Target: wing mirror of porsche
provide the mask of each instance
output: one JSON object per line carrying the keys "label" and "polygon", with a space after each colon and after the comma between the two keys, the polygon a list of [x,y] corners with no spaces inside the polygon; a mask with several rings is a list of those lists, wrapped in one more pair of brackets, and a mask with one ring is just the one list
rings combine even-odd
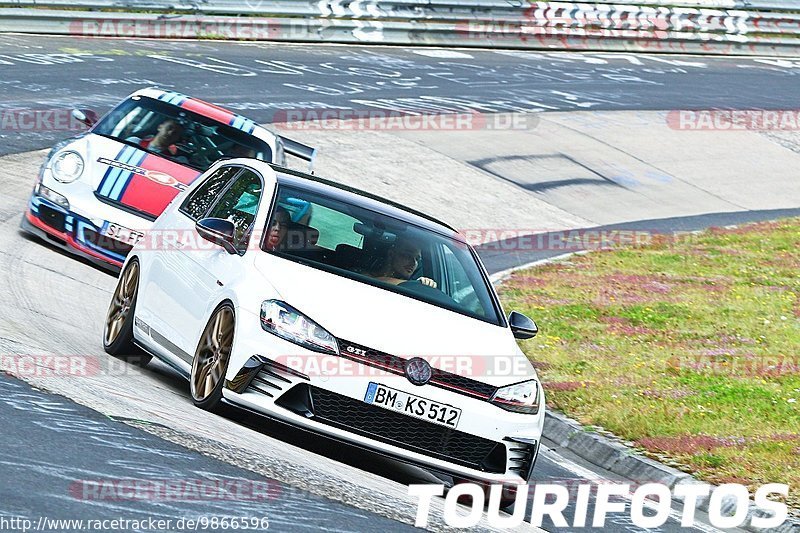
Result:
{"label": "wing mirror of porsche", "polygon": [[215,218],[205,218],[200,220],[196,224],[196,229],[200,236],[204,239],[222,247],[230,254],[236,254],[236,249],[234,244],[235,226],[230,220]]}
{"label": "wing mirror of porsche", "polygon": [[516,311],[512,311],[508,318],[512,332],[515,338],[520,339],[529,339],[536,336],[538,332],[538,328],[535,322],[528,317]]}
{"label": "wing mirror of porsche", "polygon": [[87,109],[73,109],[71,113],[73,118],[79,122],[84,123],[87,127],[91,127],[98,122],[99,118],[98,114],[95,111]]}

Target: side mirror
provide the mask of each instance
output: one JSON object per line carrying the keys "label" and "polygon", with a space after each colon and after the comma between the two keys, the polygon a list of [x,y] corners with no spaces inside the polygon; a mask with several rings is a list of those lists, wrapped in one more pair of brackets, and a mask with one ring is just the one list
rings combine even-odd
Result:
{"label": "side mirror", "polygon": [[536,324],[533,320],[522,314],[515,311],[510,313],[508,319],[512,332],[515,338],[520,339],[529,339],[535,337],[538,332],[538,328]]}
{"label": "side mirror", "polygon": [[235,226],[231,221],[217,218],[205,218],[198,221],[195,226],[198,233],[202,238],[220,246],[226,250],[230,254],[235,254],[237,251],[234,245]]}
{"label": "side mirror", "polygon": [[95,111],[86,109],[87,110],[73,109],[71,113],[72,117],[76,120],[84,124],[88,127],[91,127],[98,122],[99,118],[98,114]]}

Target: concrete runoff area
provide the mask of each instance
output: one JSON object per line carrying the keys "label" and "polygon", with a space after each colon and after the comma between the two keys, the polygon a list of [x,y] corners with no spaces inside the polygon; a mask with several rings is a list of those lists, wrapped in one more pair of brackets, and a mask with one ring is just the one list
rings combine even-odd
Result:
{"label": "concrete runoff area", "polygon": [[780,137],[755,131],[699,131],[672,129],[667,112],[648,111],[539,113],[530,130],[405,131],[361,132],[330,128],[321,131],[297,129],[291,135],[319,148],[317,173],[392,198],[444,220],[459,229],[526,229],[542,232],[711,213],[800,208],[800,153],[785,146],[800,139],[800,132],[780,132]]}
{"label": "concrete runoff area", "polygon": [[[798,152],[756,132],[720,132],[712,135],[689,131],[671,132],[662,113],[588,112],[540,115],[537,127],[529,131],[387,132],[295,131],[293,136],[319,147],[318,174],[385,196],[442,219],[461,229],[505,229],[555,231],[658,218],[640,206],[644,201],[666,218],[720,212],[796,208],[800,205],[797,175]],[[382,459],[374,455],[350,463],[313,453],[233,421],[206,413],[192,406],[185,383],[156,361],[147,370],[116,364],[103,353],[100,339],[103,320],[115,279],[36,241],[22,237],[16,228],[45,151],[3,157],[0,167],[0,284],[0,300],[5,316],[0,325],[0,353],[12,355],[57,354],[95,356],[104,372],[78,379],[24,375],[19,377],[38,387],[63,395],[106,415],[168,427],[162,436],[193,448],[238,451],[225,459],[237,465],[239,451],[248,455],[247,467],[282,482],[407,523],[413,523],[417,502],[408,496],[406,486],[359,467]],[[580,169],[582,179],[595,180],[584,172],[598,173],[621,185],[600,185],[596,195],[590,182],[570,183],[562,187],[589,187],[585,202],[574,203],[557,189],[519,186],[543,182],[531,169],[546,167],[560,180],[569,180],[571,171]],[[433,528],[441,528],[441,501],[434,501],[431,517]],[[416,471],[409,471],[404,483],[432,481]],[[497,157],[517,158],[518,163],[476,164]],[[726,186],[727,182],[750,188],[750,197]],[[656,171],[670,179],[649,179],[647,173]],[[535,157],[561,154],[541,164]],[[761,159],[768,172],[754,174]],[[703,160],[704,149],[714,156]],[[607,171],[614,164],[619,174]]]}

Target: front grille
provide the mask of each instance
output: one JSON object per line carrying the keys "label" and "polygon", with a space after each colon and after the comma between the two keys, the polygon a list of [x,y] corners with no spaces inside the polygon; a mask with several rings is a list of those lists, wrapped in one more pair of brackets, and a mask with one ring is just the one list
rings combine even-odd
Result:
{"label": "front grille", "polygon": [[[277,404],[303,414],[316,421],[350,431],[373,439],[460,465],[492,473],[504,473],[506,465],[506,448],[503,444],[398,413],[316,387],[303,384],[296,386],[283,397],[278,400]],[[311,406],[302,406],[297,402],[307,397]]]}
{"label": "front grille", "polygon": [[126,256],[132,250],[132,246],[112,238],[102,235],[91,229],[85,228],[83,232],[84,239],[99,248],[117,253]]}
{"label": "front grille", "polygon": [[478,396],[484,399],[490,399],[496,391],[496,387],[475,380],[464,376],[443,371],[436,369],[432,369],[433,371],[431,380],[434,385],[439,385],[445,388],[451,389],[456,392],[460,392]]}
{"label": "front grille", "polygon": [[[401,375],[405,374],[405,364],[408,359],[388,354],[341,339],[337,339],[342,356],[364,364],[380,368],[386,371]],[[497,390],[494,386],[477,381],[471,378],[448,372],[440,369],[432,368],[432,375],[429,383],[434,386],[447,389],[452,391],[486,400],[490,399]]]}
{"label": "front grille", "polygon": [[40,219],[47,225],[57,231],[63,233],[65,230],[65,224],[66,216],[61,212],[43,204],[38,205],[38,214]]}

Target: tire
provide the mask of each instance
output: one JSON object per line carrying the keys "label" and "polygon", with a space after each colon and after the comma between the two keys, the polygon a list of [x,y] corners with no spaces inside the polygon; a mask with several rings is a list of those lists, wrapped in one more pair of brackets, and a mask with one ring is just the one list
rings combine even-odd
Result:
{"label": "tire", "polygon": [[139,262],[133,259],[121,273],[108,310],[104,326],[103,339],[104,350],[109,354],[126,362],[140,366],[145,366],[151,361],[151,356],[145,353],[134,344],[133,327],[139,284]]}
{"label": "tire", "polygon": [[191,393],[194,404],[199,408],[210,411],[216,411],[221,403],[223,387],[232,349],[235,330],[235,316],[233,308],[229,303],[225,303],[215,310],[201,335],[193,361],[190,382]]}

